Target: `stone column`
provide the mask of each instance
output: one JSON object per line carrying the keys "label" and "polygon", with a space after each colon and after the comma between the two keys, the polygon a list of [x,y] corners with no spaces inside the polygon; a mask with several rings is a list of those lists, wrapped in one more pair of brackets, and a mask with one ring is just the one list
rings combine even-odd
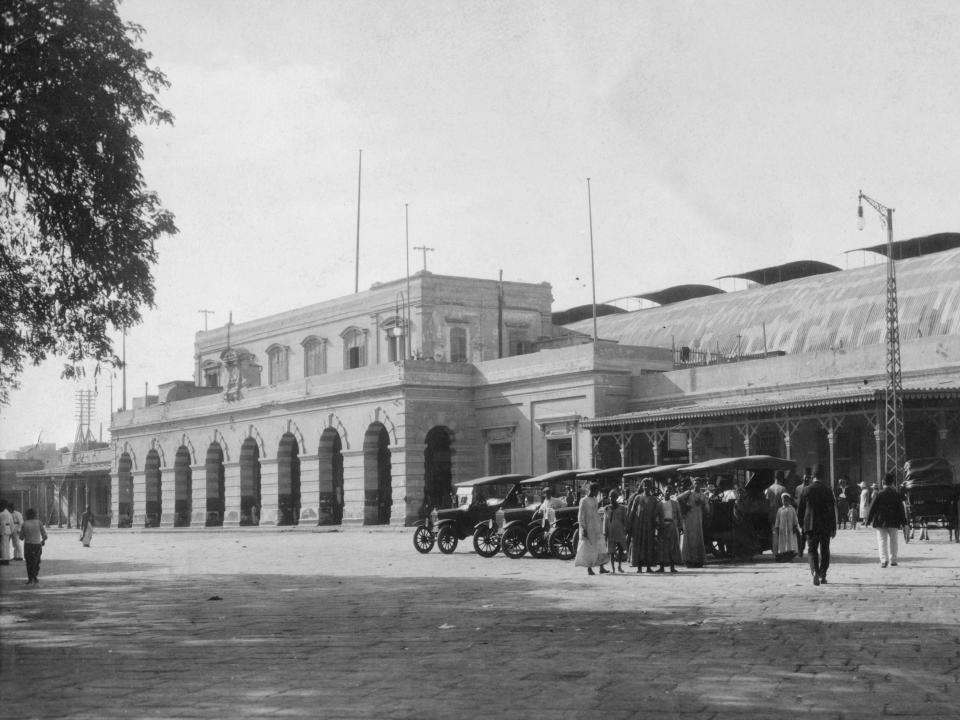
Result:
{"label": "stone column", "polygon": [[133,484],[132,517],[132,527],[145,527],[146,523],[146,474],[145,470],[131,471]]}
{"label": "stone column", "polygon": [[176,480],[175,469],[171,467],[160,469],[161,491],[161,507],[160,528],[172,528],[175,526]]}
{"label": "stone column", "polygon": [[109,527],[117,527],[119,522],[120,486],[119,472],[112,472],[110,475],[111,500],[110,507]]}
{"label": "stone column", "polygon": [[390,446],[391,456],[391,471],[392,501],[389,525],[401,527],[411,525],[417,521],[422,497],[422,486],[419,498],[416,492],[408,486],[408,479],[406,471],[406,446],[402,445]]}
{"label": "stone column", "polygon": [[278,519],[278,501],[279,495],[278,460],[274,459],[260,459],[261,471],[261,497],[260,526],[276,526]]}
{"label": "stone column", "polygon": [[320,492],[319,455],[300,455],[300,512],[298,523],[302,525],[315,526],[319,524],[320,518]]}
{"label": "stone column", "polygon": [[[344,466],[344,502],[343,525],[362,525],[368,516],[366,500],[364,470],[364,454],[362,450],[342,451]],[[374,523],[376,519],[376,498],[370,509],[373,513]]]}
{"label": "stone column", "polygon": [[190,526],[195,527],[206,527],[207,501],[207,489],[206,464],[190,465],[191,477],[191,513]]}
{"label": "stone column", "polygon": [[224,462],[224,494],[225,506],[223,522],[223,527],[238,527],[240,522],[241,508],[240,462]]}

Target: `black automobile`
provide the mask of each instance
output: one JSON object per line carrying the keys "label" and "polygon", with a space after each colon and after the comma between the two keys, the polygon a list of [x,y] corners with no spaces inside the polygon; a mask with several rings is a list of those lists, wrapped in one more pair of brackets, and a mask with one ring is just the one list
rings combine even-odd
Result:
{"label": "black automobile", "polygon": [[954,477],[950,463],[945,458],[920,458],[907,461],[904,467],[904,479],[901,489],[911,527],[915,530],[920,530],[920,538],[925,539],[927,530],[934,528],[947,528],[954,540],[959,543],[960,516],[958,518],[958,499],[960,499],[960,485]]}
{"label": "black automobile", "polygon": [[[553,557],[563,560],[571,560],[575,557],[578,538],[579,521],[578,523],[579,506],[574,505],[556,511],[555,520],[547,538],[547,544]],[[598,482],[600,493],[604,495],[613,489],[623,490],[623,475],[654,467],[651,465],[617,467],[579,472],[576,477],[580,497],[588,492],[590,484]]]}
{"label": "black automobile", "polygon": [[573,489],[577,475],[584,471],[578,470],[556,470],[524,480],[519,483],[527,501],[524,507],[499,510],[491,521],[479,524],[474,530],[474,547],[479,555],[490,558],[500,550],[509,558],[518,559],[524,556],[529,550],[534,557],[544,557],[543,548],[549,556],[541,514],[541,495],[548,487],[556,501],[557,508],[566,505],[563,499],[568,489]]}
{"label": "black automobile", "polygon": [[454,553],[459,541],[471,536],[478,525],[492,520],[500,509],[522,508],[525,504],[523,487],[518,484],[531,476],[522,474],[504,474],[477,478],[455,484],[457,507],[440,510],[433,510],[427,518],[416,523],[413,538],[414,547],[418,552],[429,553],[435,542],[442,554]]}

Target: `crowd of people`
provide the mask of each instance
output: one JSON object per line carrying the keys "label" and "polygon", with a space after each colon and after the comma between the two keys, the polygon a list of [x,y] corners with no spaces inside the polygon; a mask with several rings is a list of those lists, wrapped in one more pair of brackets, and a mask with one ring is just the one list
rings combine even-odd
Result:
{"label": "crowd of people", "polygon": [[602,494],[599,484],[593,482],[579,504],[578,519],[580,534],[574,565],[586,568],[588,575],[622,572],[624,559],[639,573],[676,573],[680,564],[690,568],[704,567],[707,551],[706,534],[711,516],[723,502],[743,503],[753,514],[737,516],[739,522],[754,528],[764,525],[769,534],[771,551],[777,562],[787,562],[806,556],[814,586],[826,583],[830,564],[830,543],[839,528],[869,526],[876,530],[881,567],[897,566],[898,534],[907,524],[905,508],[891,473],[884,478],[884,490],[862,483],[858,486],[841,481],[835,492],[825,479],[822,465],[813,470],[806,468],[803,477],[788,487],[788,477],[778,471],[773,483],[750,501],[729,478],[713,483],[704,478],[673,479],[658,486],[652,478],[645,478],[624,503],[619,488]]}
{"label": "crowd of people", "polygon": [[[34,508],[28,508],[22,513],[10,502],[0,499],[0,565],[9,566],[11,562],[24,562],[27,575],[26,585],[35,585],[39,583],[39,572],[43,548],[48,538],[46,528]],[[93,536],[94,515],[88,506],[79,519],[81,534],[79,538],[84,547],[89,547]]]}

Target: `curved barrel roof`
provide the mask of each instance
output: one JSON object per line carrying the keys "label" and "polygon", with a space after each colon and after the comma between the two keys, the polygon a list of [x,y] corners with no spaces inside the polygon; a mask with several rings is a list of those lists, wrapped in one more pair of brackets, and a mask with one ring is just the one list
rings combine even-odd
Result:
{"label": "curved barrel roof", "polygon": [[[638,346],[690,348],[727,354],[738,352],[744,355],[778,352],[793,354],[883,343],[885,334],[886,264],[811,276],[745,290],[702,297],[668,305],[598,318],[598,337]],[[896,262],[901,339],[935,335],[960,335],[960,250],[951,250]],[[590,334],[588,322],[570,324],[568,328]]]}

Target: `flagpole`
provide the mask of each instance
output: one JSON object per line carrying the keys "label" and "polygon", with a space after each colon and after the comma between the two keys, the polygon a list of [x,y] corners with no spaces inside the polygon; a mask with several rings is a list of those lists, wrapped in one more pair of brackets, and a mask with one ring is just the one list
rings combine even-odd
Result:
{"label": "flagpole", "polygon": [[358,293],[359,283],[359,263],[360,241],[360,213],[361,191],[362,163],[362,149],[359,150],[358,169],[357,212],[356,243],[355,264],[355,293]]}
{"label": "flagpole", "polygon": [[592,206],[590,182],[590,178],[587,178],[588,204],[589,228],[590,246],[591,268],[592,304],[593,334],[593,342],[595,352],[598,335],[597,326],[596,291],[595,278],[594,245],[592,219]]}

